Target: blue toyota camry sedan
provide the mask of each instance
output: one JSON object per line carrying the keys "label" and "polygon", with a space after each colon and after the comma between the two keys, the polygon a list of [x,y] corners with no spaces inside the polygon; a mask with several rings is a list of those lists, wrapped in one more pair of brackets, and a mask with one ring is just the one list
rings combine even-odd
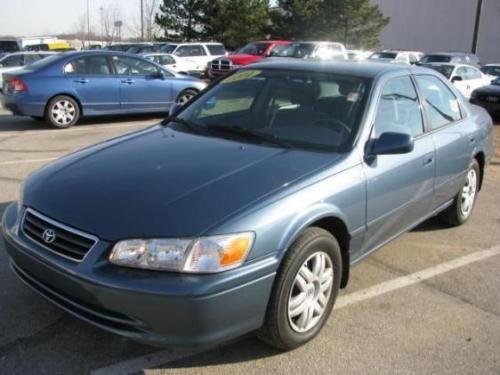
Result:
{"label": "blue toyota camry sedan", "polygon": [[15,114],[29,116],[39,120],[45,119],[47,123],[58,128],[66,128],[76,124],[81,117],[86,116],[145,113],[166,113],[174,103],[186,103],[207,85],[201,80],[177,73],[138,56],[112,51],[89,51],[87,52],[72,52],[56,55],[27,66],[20,70],[4,74],[4,85],[1,99],[3,106]]}
{"label": "blue toyota camry sedan", "polygon": [[175,106],[162,124],[76,152],[47,166],[30,176],[23,185],[19,201],[10,205],[4,213],[2,230],[14,273],[29,286],[73,315],[104,329],[139,340],[167,345],[207,345],[255,331],[268,343],[286,350],[304,344],[319,332],[330,315],[338,293],[348,283],[350,268],[380,247],[436,214],[448,225],[461,225],[470,218],[492,154],[492,120],[483,109],[469,104],[443,76],[425,68],[389,64],[292,61],[273,61],[256,64],[233,73],[202,93],[183,107]]}

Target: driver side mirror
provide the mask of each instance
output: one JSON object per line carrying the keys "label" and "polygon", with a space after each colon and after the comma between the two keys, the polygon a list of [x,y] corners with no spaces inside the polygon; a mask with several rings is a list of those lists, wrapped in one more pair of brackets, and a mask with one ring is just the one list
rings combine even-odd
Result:
{"label": "driver side mirror", "polygon": [[165,74],[161,71],[157,71],[159,72],[156,72],[152,74],[151,73],[151,78],[156,79],[160,79],[164,80],[166,78]]}
{"label": "driver side mirror", "polygon": [[181,109],[182,109],[183,105],[178,103],[176,103],[170,107],[169,112],[169,117],[173,117],[177,115]]}
{"label": "driver side mirror", "polygon": [[379,136],[379,138],[372,140],[369,145],[368,152],[368,157],[373,157],[379,155],[385,155],[406,154],[412,152],[414,148],[414,142],[413,138],[410,134],[402,133],[389,132],[385,132]]}
{"label": "driver side mirror", "polygon": [[453,83],[461,81],[463,81],[463,77],[459,76],[455,76],[451,78],[451,82]]}

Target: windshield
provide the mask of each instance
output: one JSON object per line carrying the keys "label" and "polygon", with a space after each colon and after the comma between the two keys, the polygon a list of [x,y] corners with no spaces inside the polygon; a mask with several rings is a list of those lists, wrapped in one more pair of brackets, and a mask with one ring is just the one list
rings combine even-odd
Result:
{"label": "windshield", "polygon": [[453,66],[447,65],[433,65],[429,64],[424,66],[427,67],[439,72],[440,73],[446,77],[448,79],[450,78],[453,72],[454,68]]}
{"label": "windshield", "polygon": [[358,129],[368,93],[369,80],[333,74],[276,70],[264,70],[244,69],[230,76],[205,93],[179,114],[178,119],[184,123],[172,122],[170,126],[185,128],[188,123],[191,131],[205,132],[211,136],[226,137],[236,137],[240,140],[251,141],[267,139],[270,144],[286,145],[297,148],[336,151],[351,146]]}
{"label": "windshield", "polygon": [[240,54],[257,55],[259,56],[264,54],[269,45],[269,43],[249,43],[244,47],[240,49],[237,53]]}
{"label": "windshield", "polygon": [[161,48],[160,51],[168,54],[172,54],[176,48],[178,46],[176,45],[168,44],[170,45],[166,45]]}
{"label": "windshield", "polygon": [[294,43],[285,47],[276,53],[276,56],[283,57],[306,58],[310,58],[314,51],[315,45],[311,43]]}
{"label": "windshield", "polygon": [[500,66],[485,66],[481,68],[482,72],[486,74],[495,76],[500,77]]}
{"label": "windshield", "polygon": [[434,63],[445,62],[449,62],[451,61],[451,57],[450,56],[442,55],[426,55],[425,57],[424,55],[420,61],[420,63],[426,64],[424,63]]}
{"label": "windshield", "polygon": [[389,52],[375,52],[377,53],[373,53],[370,57],[370,59],[394,59],[397,57],[397,53]]}

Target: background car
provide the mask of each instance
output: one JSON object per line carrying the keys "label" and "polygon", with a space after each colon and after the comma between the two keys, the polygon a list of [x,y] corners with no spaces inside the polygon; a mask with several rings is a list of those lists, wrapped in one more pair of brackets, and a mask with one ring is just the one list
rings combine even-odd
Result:
{"label": "background car", "polygon": [[170,69],[178,73],[191,75],[195,76],[199,76],[200,73],[197,69],[199,63],[173,55],[164,53],[147,53],[142,55],[143,57],[156,63],[162,66]]}
{"label": "background car", "polygon": [[16,40],[6,39],[0,39],[0,55],[7,53],[17,52],[21,50],[20,49],[19,45]]}
{"label": "background car", "polygon": [[349,50],[347,51],[348,57],[348,59],[352,61],[363,61],[369,58],[373,53],[373,51],[357,50]]}
{"label": "background car", "polygon": [[484,86],[477,89],[472,92],[470,99],[471,103],[478,105],[484,108],[489,112],[491,116],[497,118],[500,114],[500,77],[492,81],[490,85]]}
{"label": "background car", "polygon": [[2,98],[3,106],[15,114],[32,116],[37,119],[44,119],[54,127],[65,128],[75,125],[81,116],[88,116],[134,113],[151,113],[160,112],[165,113],[176,103],[185,103],[205,87],[205,83],[195,78],[175,73],[139,56],[110,51],[102,52],[87,51],[62,54],[49,57],[16,71],[4,75],[4,88]]}
{"label": "background car", "polygon": [[423,64],[422,66],[436,70],[442,74],[456,86],[459,91],[468,99],[473,91],[480,87],[489,85],[495,77],[483,73],[480,69],[470,65],[458,64],[447,64],[433,63],[431,64]]}
{"label": "background car", "polygon": [[462,64],[471,65],[477,67],[481,66],[479,58],[475,54],[463,52],[440,52],[438,53],[433,53],[424,55],[420,60],[419,64],[439,63]]}
{"label": "background car", "polygon": [[416,64],[420,60],[424,53],[417,51],[390,50],[385,50],[379,51],[373,53],[367,60],[382,62],[387,62],[403,64]]}
{"label": "background car", "polygon": [[295,42],[269,53],[271,57],[283,57],[322,60],[330,60],[334,59],[339,60],[347,60],[348,58],[347,52],[344,45],[340,43],[335,42],[317,41],[319,42],[311,41],[305,41],[301,42]]}
{"label": "background car", "polygon": [[265,41],[258,41],[249,43],[239,50],[229,56],[216,59],[211,62],[208,67],[208,76],[212,79],[226,75],[236,68],[256,62],[273,55],[291,43],[290,41],[280,40],[267,40]]}
{"label": "background car", "polygon": [[226,54],[226,50],[223,44],[219,43],[212,43],[197,42],[193,43],[169,43],[160,48],[160,52],[171,54],[181,58],[185,58],[196,63],[196,71],[204,73],[207,68],[208,63],[215,58],[227,55]]}
{"label": "background car", "polygon": [[487,64],[481,67],[481,71],[485,74],[496,77],[500,77],[500,64]]}
{"label": "background car", "polygon": [[6,54],[0,57],[0,91],[3,87],[3,73],[9,72],[30,64],[49,56],[53,54],[49,52],[16,52],[12,53]]}

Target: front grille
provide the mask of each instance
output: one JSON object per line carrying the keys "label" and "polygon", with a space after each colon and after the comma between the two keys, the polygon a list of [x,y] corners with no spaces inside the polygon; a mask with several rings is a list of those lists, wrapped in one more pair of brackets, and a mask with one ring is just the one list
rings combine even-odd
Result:
{"label": "front grille", "polygon": [[230,61],[228,60],[224,60],[220,59],[222,60],[214,60],[211,65],[212,70],[217,71],[230,71],[232,67],[232,65]]}
{"label": "front grille", "polygon": [[59,255],[77,261],[81,261],[97,241],[97,238],[59,223],[31,209],[26,209],[22,227],[25,234],[32,240]]}

